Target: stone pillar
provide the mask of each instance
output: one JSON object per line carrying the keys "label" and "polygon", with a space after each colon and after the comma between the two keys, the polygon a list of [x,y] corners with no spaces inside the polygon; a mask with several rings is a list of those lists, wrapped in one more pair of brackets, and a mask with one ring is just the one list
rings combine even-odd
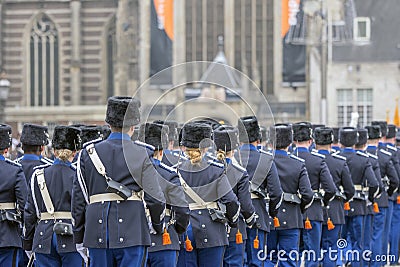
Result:
{"label": "stone pillar", "polygon": [[116,71],[115,92],[116,95],[126,95],[128,88],[129,54],[129,49],[131,49],[129,46],[129,36],[128,32],[130,27],[131,27],[129,19],[129,0],[119,0],[118,3],[116,27],[117,57]]}
{"label": "stone pillar", "polygon": [[224,7],[224,34],[225,48],[226,46],[225,52],[228,64],[232,66],[234,66],[235,48],[235,44],[234,46],[235,40],[235,5],[234,0],[225,0]]}
{"label": "stone pillar", "polygon": [[71,76],[71,101],[72,105],[79,105],[81,102],[81,67],[81,19],[80,21],[81,15],[81,2],[78,0],[73,0],[70,2],[71,16],[71,66],[70,70]]}

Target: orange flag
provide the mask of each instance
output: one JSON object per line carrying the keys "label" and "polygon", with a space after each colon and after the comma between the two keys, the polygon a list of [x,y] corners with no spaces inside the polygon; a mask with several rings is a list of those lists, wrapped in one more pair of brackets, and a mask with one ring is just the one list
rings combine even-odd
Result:
{"label": "orange flag", "polygon": [[397,96],[396,101],[396,105],[394,115],[393,124],[397,126],[398,127],[400,127],[400,120],[399,109],[399,105],[398,103],[399,99]]}

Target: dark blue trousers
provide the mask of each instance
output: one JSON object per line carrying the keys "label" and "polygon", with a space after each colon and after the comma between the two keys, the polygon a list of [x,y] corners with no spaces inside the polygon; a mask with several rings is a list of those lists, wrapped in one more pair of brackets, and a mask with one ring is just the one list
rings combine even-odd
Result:
{"label": "dark blue trousers", "polygon": [[364,218],[363,214],[358,216],[354,216],[348,217],[347,224],[348,239],[348,243],[350,243],[352,251],[353,250],[359,251],[358,252],[358,258],[355,256],[352,258],[347,259],[347,261],[350,261],[352,265],[350,266],[355,267],[361,267],[362,259],[362,254],[364,245],[363,238],[364,222]]}
{"label": "dark blue trousers", "polygon": [[304,249],[308,251],[312,251],[315,252],[315,259],[305,259],[305,266],[308,267],[317,267],[319,264],[319,260],[318,262],[321,247],[320,246],[321,242],[322,230],[322,222],[318,221],[311,221],[312,229],[308,230],[304,229],[302,230],[302,234],[304,245]]}
{"label": "dark blue trousers", "polygon": [[145,266],[146,262],[147,254],[147,250],[145,246],[132,246],[132,247],[109,249],[89,248],[90,263],[90,267],[98,267],[119,266],[123,267],[127,266],[138,267]]}
{"label": "dark blue trousers", "polygon": [[[382,255],[383,253],[382,246],[383,248],[383,239],[386,220],[388,208],[384,208],[380,207],[379,209],[380,211],[379,213],[375,213],[373,220],[372,242],[372,255],[374,259],[376,255]],[[370,266],[373,267],[378,267],[383,265],[379,262],[372,261]]]}
{"label": "dark blue trousers", "polygon": [[177,257],[178,251],[174,250],[160,250],[162,251],[150,252],[148,253],[147,266],[150,267],[150,266],[155,267],[175,267],[177,263]]}
{"label": "dark blue trousers", "polygon": [[21,267],[26,267],[29,261],[28,257],[24,250],[21,247],[18,251],[18,258],[19,258],[18,262],[18,266]]}
{"label": "dark blue trousers", "polygon": [[[372,251],[372,241],[373,219],[373,215],[369,214],[364,217],[364,234],[363,238],[364,238],[363,246],[363,250],[365,251],[370,250],[368,251]],[[364,267],[368,267],[370,263],[369,261],[362,260],[362,266]]]}
{"label": "dark blue trousers", "polygon": [[55,234],[53,234],[50,254],[35,253],[35,266],[46,267],[55,267],[59,266],[66,267],[71,266],[69,267],[83,266],[83,259],[78,252],[63,253],[59,253],[57,249],[57,238]]}
{"label": "dark blue trousers", "polygon": [[390,233],[390,250],[389,254],[395,256],[395,260],[391,260],[391,264],[398,264],[399,258],[399,252],[400,232],[400,205],[396,203],[394,203],[393,213],[392,217]]}
{"label": "dark blue trousers", "polygon": [[391,224],[392,220],[394,206],[394,202],[390,200],[389,201],[389,206],[387,210],[387,213],[385,225],[384,232],[382,240],[382,253],[383,255],[387,255],[388,253],[388,245],[390,240],[389,240]]}
{"label": "dark blue trousers", "polygon": [[[267,252],[265,264],[266,267],[274,267],[279,260],[278,267],[295,267],[300,261],[299,243],[300,235],[300,229],[289,229],[287,230],[274,230],[269,233],[267,239]],[[278,257],[278,251],[281,250],[286,253],[283,255],[279,255],[280,259]]]}
{"label": "dark blue trousers", "polygon": [[[260,250],[264,249],[264,248],[266,244],[266,232],[261,230],[246,228],[247,234],[246,250],[247,258],[247,262],[246,262],[248,267],[261,267],[263,266],[263,262],[259,259],[257,255],[259,251]],[[258,231],[259,248],[255,250],[253,243],[256,237],[257,233]]]}
{"label": "dark blue trousers", "polygon": [[238,244],[237,245],[235,241],[230,242],[228,247],[226,249],[224,255],[224,262],[223,266],[226,267],[242,267],[244,264],[244,258],[246,239],[245,241],[244,239],[242,244]]}
{"label": "dark blue trousers", "polygon": [[321,262],[323,267],[335,267],[337,266],[336,261],[339,257],[338,249],[337,245],[337,241],[339,238],[341,227],[343,225],[335,225],[335,228],[331,230],[328,230],[327,225],[323,225],[322,228],[322,233],[321,248],[325,251],[326,251]]}
{"label": "dark blue trousers", "polygon": [[10,247],[8,248],[0,248],[0,266],[17,266],[19,259],[19,254],[18,252],[19,248],[14,247]]}

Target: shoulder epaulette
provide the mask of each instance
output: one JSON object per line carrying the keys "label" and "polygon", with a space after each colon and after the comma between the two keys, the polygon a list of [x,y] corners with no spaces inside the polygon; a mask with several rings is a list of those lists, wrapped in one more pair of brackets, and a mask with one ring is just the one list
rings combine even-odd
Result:
{"label": "shoulder epaulette", "polygon": [[367,157],[369,157],[366,153],[359,151],[357,151],[356,154],[361,156],[369,158]]}
{"label": "shoulder epaulette", "polygon": [[149,144],[136,140],[137,141],[134,141],[135,144],[140,146],[145,147],[149,149],[154,151],[155,149],[155,147]]}
{"label": "shoulder epaulette", "polygon": [[368,152],[367,151],[367,155],[372,158],[377,159],[378,159],[378,156],[375,155]]}
{"label": "shoulder epaulette", "polygon": [[245,168],[234,162],[230,163],[233,164],[231,165],[237,169],[242,172],[246,172],[247,170]]}
{"label": "shoulder epaulette", "polygon": [[77,168],[77,162],[72,163],[70,166],[75,172]]}
{"label": "shoulder epaulette", "polygon": [[46,168],[50,166],[52,166],[52,164],[48,163],[45,164],[36,166],[32,169],[34,170]]}
{"label": "shoulder epaulette", "polygon": [[219,160],[213,155],[208,153],[207,152],[206,157],[214,161],[215,161]]}
{"label": "shoulder epaulette", "polygon": [[40,160],[42,163],[47,164],[48,163],[53,164],[54,162],[54,161],[46,157],[42,157]]}
{"label": "shoulder epaulette", "polygon": [[318,152],[318,150],[314,148],[310,151],[313,152],[319,153]]}
{"label": "shoulder epaulette", "polygon": [[293,154],[291,154],[290,157],[291,158],[299,161],[304,163],[306,161],[303,159],[298,157]]}
{"label": "shoulder epaulette", "polygon": [[9,163],[10,164],[15,166],[22,167],[22,165],[21,164],[11,160],[7,158],[5,158],[5,162]]}
{"label": "shoulder epaulette", "polygon": [[103,141],[103,140],[100,136],[99,138],[86,142],[82,145],[82,148],[84,148],[88,145],[92,143],[97,143],[101,141]]}
{"label": "shoulder epaulette", "polygon": [[347,158],[338,154],[335,153],[330,155],[332,155],[332,157],[346,161],[347,159]]}
{"label": "shoulder epaulette", "polygon": [[175,172],[176,174],[176,169],[165,164],[161,162],[160,165],[160,167],[172,173],[173,173]]}
{"label": "shoulder epaulette", "polygon": [[268,151],[266,151],[262,149],[260,149],[259,152],[265,154],[270,155],[268,156],[273,156],[273,153],[272,153]]}
{"label": "shoulder epaulette", "polygon": [[208,160],[207,162],[211,165],[216,166],[222,168],[224,168],[224,164],[216,162],[215,162],[212,160]]}
{"label": "shoulder epaulette", "polygon": [[396,147],[388,146],[387,147],[387,148],[393,151],[397,151],[397,148]]}
{"label": "shoulder epaulette", "polygon": [[178,158],[180,157],[181,160],[188,160],[187,156],[181,153],[175,152],[173,152],[172,155]]}
{"label": "shoulder epaulette", "polygon": [[383,149],[379,149],[380,152],[386,155],[391,157],[392,155],[392,153]]}
{"label": "shoulder epaulette", "polygon": [[319,153],[313,150],[312,152],[311,150],[311,154],[315,156],[319,157],[323,159],[325,159],[325,155]]}

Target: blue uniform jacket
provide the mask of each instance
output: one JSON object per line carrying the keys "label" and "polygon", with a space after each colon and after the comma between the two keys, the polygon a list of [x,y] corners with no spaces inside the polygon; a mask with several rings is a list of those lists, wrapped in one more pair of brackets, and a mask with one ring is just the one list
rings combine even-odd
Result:
{"label": "blue uniform jacket", "polygon": [[162,185],[167,205],[167,209],[171,211],[172,216],[165,216],[165,224],[168,225],[167,230],[171,239],[171,245],[162,245],[162,233],[151,235],[151,246],[148,252],[152,252],[164,250],[180,250],[179,237],[178,235],[184,233],[189,223],[190,211],[186,199],[185,194],[181,186],[176,170],[168,166],[156,159],[153,159],[153,163],[156,169],[165,180],[170,183],[165,184],[165,189]]}
{"label": "blue uniform jacket", "polygon": [[[54,220],[43,220],[39,221],[41,213],[47,212],[35,175],[32,175],[30,183],[30,189],[25,209],[24,230],[24,249],[33,251],[39,253],[50,254],[53,232]],[[66,162],[56,159],[53,165],[47,165],[44,169],[44,174],[46,183],[55,211],[62,211],[71,212],[71,206],[72,186],[76,170],[72,167],[70,162]],[[76,251],[72,236],[62,235],[57,235],[57,248],[59,253],[64,253]],[[71,220],[64,219],[62,220],[56,220],[71,224]]]}
{"label": "blue uniform jacket", "polygon": [[302,210],[306,210],[313,203],[313,194],[310,182],[305,165],[304,160],[293,155],[289,156],[284,150],[276,150],[274,161],[277,168],[282,189],[284,193],[295,194],[301,194],[301,204],[290,202],[284,199],[281,205],[279,212],[277,216],[280,222],[280,227],[276,230],[295,229],[303,228]]}
{"label": "blue uniform jacket", "polygon": [[41,156],[39,156],[32,154],[24,154],[23,156],[15,160],[15,162],[21,164],[28,186],[35,167],[39,166],[52,164],[52,160],[49,159]]}
{"label": "blue uniform jacket", "polygon": [[[368,199],[373,203],[375,195],[379,192],[379,185],[377,181],[367,154],[361,152],[357,152],[353,149],[349,148],[345,148],[338,154],[346,158],[348,166],[349,167],[353,183],[355,186],[359,186],[367,184],[369,185]],[[350,210],[347,216],[367,215],[366,205],[366,201],[358,198],[358,197],[362,192],[357,191],[354,198],[350,203]]]}
{"label": "blue uniform jacket", "polygon": [[282,198],[282,190],[276,166],[273,160],[273,156],[270,152],[260,151],[254,146],[250,144],[245,144],[240,147],[239,153],[235,153],[235,158],[239,163],[242,166],[247,170],[250,180],[253,186],[258,187],[268,193],[270,201],[269,199],[268,211],[267,208],[267,204],[265,199],[257,198],[251,199],[256,212],[259,217],[260,229],[269,233],[271,225],[271,218],[276,216],[280,207]]}
{"label": "blue uniform jacket", "polygon": [[[84,146],[81,152],[77,168],[77,176],[74,180],[72,202],[72,214],[74,221],[74,243],[82,243],[89,248],[122,248],[140,245],[150,246],[151,242],[149,229],[145,214],[143,201],[108,201],[89,204],[89,200],[92,195],[106,193],[107,184],[105,178],[98,173]],[[158,232],[162,231],[165,203],[164,195],[158,182],[164,180],[155,169],[148,156],[147,148],[143,143],[131,141],[128,135],[114,132],[105,140],[95,144],[95,148],[104,166],[109,177],[136,192],[144,190],[144,199],[149,210],[153,227]]]}
{"label": "blue uniform jacket", "polygon": [[[323,221],[323,217],[322,200],[326,205],[335,195],[336,191],[336,187],[334,183],[331,175],[327,166],[325,162],[325,156],[318,153],[314,151],[310,152],[307,148],[299,147],[294,150],[293,154],[305,160],[305,164],[312,189],[314,191],[315,199],[313,203],[310,208],[306,212],[304,218],[307,217],[311,220],[318,221]],[[322,188],[325,192],[323,199],[318,199],[320,196],[319,192]]]}
{"label": "blue uniform jacket", "polygon": [[[184,161],[181,165],[179,171],[187,184],[206,202],[218,202],[226,206],[226,217],[233,222],[238,218],[240,210],[236,195],[233,193],[225,172],[224,165],[203,159],[200,163],[193,164],[189,161]],[[195,239],[196,248],[206,248],[220,246],[224,246],[228,244],[227,234],[225,225],[221,223],[212,221],[208,209],[200,209],[198,210],[191,210],[190,217],[190,221]],[[194,203],[188,195],[187,197],[189,203]]]}
{"label": "blue uniform jacket", "polygon": [[[18,213],[20,211],[23,219],[24,213],[24,208],[26,200],[27,192],[27,186],[24,174],[22,169],[20,165],[9,160],[0,155],[0,203],[16,203],[17,205]],[[0,221],[0,247],[4,248],[7,247],[22,247],[22,242],[19,227],[20,224],[6,220],[4,221]],[[11,212],[17,212],[14,208]]]}
{"label": "blue uniform jacket", "polygon": [[344,203],[350,200],[354,196],[355,192],[354,186],[351,177],[350,171],[348,167],[346,162],[346,158],[339,155],[330,154],[328,150],[319,150],[318,153],[325,155],[325,162],[328,167],[338,192],[339,192],[326,208],[326,212],[324,212],[324,222],[325,224],[329,216],[334,224],[345,224]]}

